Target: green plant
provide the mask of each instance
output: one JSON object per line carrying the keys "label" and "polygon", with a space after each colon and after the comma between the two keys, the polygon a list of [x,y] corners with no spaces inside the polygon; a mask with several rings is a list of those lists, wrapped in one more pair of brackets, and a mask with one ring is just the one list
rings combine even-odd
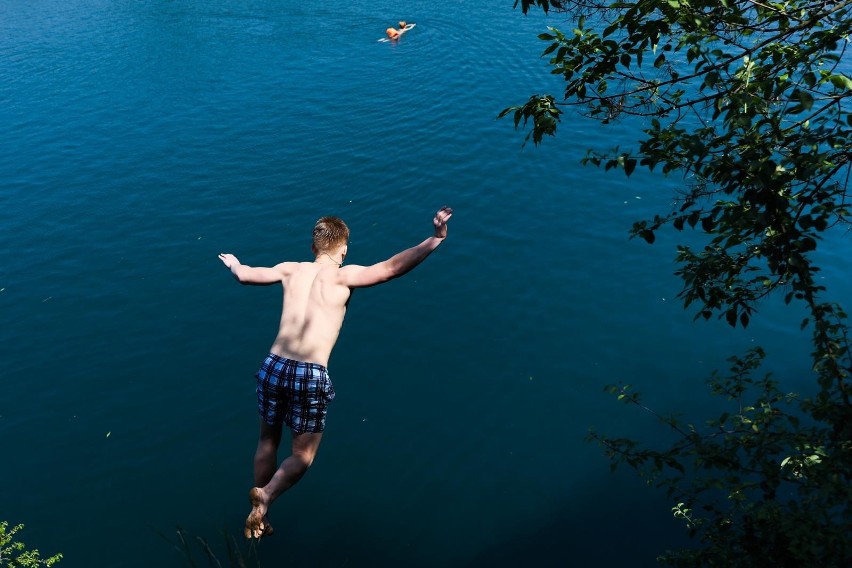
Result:
{"label": "green plant", "polygon": [[16,536],[25,526],[20,524],[14,526],[10,529],[7,521],[0,521],[0,567],[17,568],[36,568],[39,566],[52,566],[58,563],[62,558],[62,554],[57,554],[45,559],[41,558],[40,553],[37,549],[27,550],[26,546],[23,542],[16,540]]}
{"label": "green plant", "polygon": [[766,354],[756,347],[742,357],[732,357],[728,376],[713,375],[708,382],[712,394],[725,399],[727,408],[716,418],[695,424],[673,416],[660,415],[643,404],[640,396],[627,385],[612,385],[606,389],[623,402],[634,405],[653,415],[675,435],[675,442],[662,449],[650,449],[627,438],[614,438],[593,432],[588,436],[602,445],[614,468],[621,463],[634,468],[650,485],[663,488],[674,504],[672,512],[702,546],[698,548],[668,551],[658,559],[675,566],[702,566],[843,567],[852,562],[852,544],[849,540],[852,460],[851,440],[838,438],[831,423],[815,420],[803,413],[798,395],[781,391],[770,374],[757,379],[753,376]]}

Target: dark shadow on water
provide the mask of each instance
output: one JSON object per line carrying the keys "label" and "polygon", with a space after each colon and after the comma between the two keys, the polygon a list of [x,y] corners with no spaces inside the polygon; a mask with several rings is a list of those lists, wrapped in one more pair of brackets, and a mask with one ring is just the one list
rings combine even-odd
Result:
{"label": "dark shadow on water", "polygon": [[658,567],[656,558],[667,549],[689,545],[683,526],[671,517],[671,504],[661,493],[648,487],[628,469],[610,474],[605,467],[596,474],[588,472],[553,489],[553,499],[533,508],[518,507],[528,486],[519,478],[517,491],[504,503],[498,497],[455,510],[452,500],[417,499],[407,504],[384,500],[372,493],[340,494],[338,499],[318,502],[306,491],[297,498],[280,502],[272,517],[276,532],[253,547],[241,536],[245,513],[240,509],[218,523],[195,525],[179,534],[176,527],[161,527],[157,556],[171,558],[165,566],[329,567],[410,568],[444,567],[457,568],[540,566]]}
{"label": "dark shadow on water", "polygon": [[313,530],[304,526],[295,527],[291,534],[276,532],[275,536],[260,543],[257,552],[262,566],[279,566],[325,568],[349,567],[396,568],[456,567],[460,568],[538,566],[608,566],[637,568],[659,566],[655,559],[667,549],[689,545],[683,527],[672,518],[668,501],[625,472],[624,476],[616,475],[589,484],[588,492],[575,499],[560,498],[539,513],[534,522],[503,523],[497,531],[486,535],[474,520],[467,529],[477,546],[469,546],[463,530],[444,533],[443,543],[434,531],[420,538],[412,532],[407,512],[398,516],[395,535],[369,526],[351,513],[337,514],[323,526]]}
{"label": "dark shadow on water", "polygon": [[667,549],[688,544],[682,527],[673,519],[664,500],[656,497],[648,488],[642,488],[632,496],[621,498],[617,505],[611,502],[611,496],[599,488],[597,492],[588,494],[581,501],[556,503],[550,511],[543,511],[538,524],[509,527],[500,534],[494,535],[493,544],[467,561],[456,565],[472,568],[483,566],[566,566],[570,567],[611,566],[636,568],[658,566],[656,558]]}

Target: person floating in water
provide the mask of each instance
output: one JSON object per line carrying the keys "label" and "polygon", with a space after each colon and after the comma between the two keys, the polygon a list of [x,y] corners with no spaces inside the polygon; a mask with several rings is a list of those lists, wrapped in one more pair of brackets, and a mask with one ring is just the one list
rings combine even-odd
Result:
{"label": "person floating in water", "polygon": [[[447,223],[454,212],[450,207],[442,207],[433,218],[434,234],[419,244],[402,251],[382,262],[369,266],[343,265],[348,249],[349,229],[339,217],[322,217],[314,224],[312,248],[314,262],[283,262],[272,267],[254,267],[242,264],[234,254],[219,253],[219,258],[241,284],[260,285],[282,284],[283,288],[283,304],[278,335],[256,376],[260,431],[254,461],[254,485],[249,494],[252,508],[245,525],[245,538],[259,538],[273,533],[267,517],[269,507],[281,494],[299,481],[313,462],[324,431],[328,406],[335,394],[327,369],[328,361],[339,334],[353,289],[373,286],[402,276],[424,261],[447,237]],[[277,465],[277,453],[282,436],[283,423],[291,430],[291,455]]]}
{"label": "person floating in water", "polygon": [[389,40],[397,40],[406,32],[415,27],[415,23],[407,23],[404,21],[399,21],[398,23],[399,29],[397,29],[390,27],[386,29],[386,34]]}

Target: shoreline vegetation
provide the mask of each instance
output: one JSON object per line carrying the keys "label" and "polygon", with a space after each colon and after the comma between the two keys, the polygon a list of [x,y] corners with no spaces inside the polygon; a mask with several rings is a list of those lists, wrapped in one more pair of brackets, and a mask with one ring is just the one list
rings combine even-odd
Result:
{"label": "shoreline vegetation", "polygon": [[711,395],[727,399],[726,411],[716,417],[688,416],[650,409],[628,383],[611,384],[605,389],[623,402],[650,414],[677,439],[671,446],[659,448],[659,439],[637,440],[591,433],[615,468],[622,465],[631,468],[652,487],[663,490],[695,546],[663,552],[658,560],[673,566],[746,566],[844,567],[852,565],[852,387],[852,327],[842,306],[829,299],[817,262],[825,235],[849,228],[852,166],[852,77],[846,56],[852,31],[852,0],[792,0],[780,3],[739,0],[653,0],[608,4],[590,0],[517,0],[524,14],[534,7],[562,16],[567,32],[553,26],[537,37],[547,44],[542,54],[566,84],[561,98],[534,94],[526,104],[503,109],[537,146],[554,134],[564,112],[604,125],[627,119],[642,121],[643,133],[636,149],[589,150],[582,163],[631,175],[637,168],[683,178],[670,210],[635,222],[629,235],[653,244],[662,230],[692,231],[700,245],[678,243],[675,273],[684,283],[678,297],[695,320],[719,318],[733,328],[747,328],[763,302],[773,296],[806,313],[799,330],[810,330],[812,350],[796,392],[787,392],[771,372],[759,373],[766,354],[761,346],[747,345],[745,353],[732,356],[728,373],[715,371],[707,381]]}
{"label": "shoreline vegetation", "polygon": [[64,557],[60,552],[47,558],[42,558],[39,549],[28,550],[24,542],[18,540],[18,535],[24,528],[24,524],[18,524],[9,528],[8,521],[0,521],[0,566],[12,568],[36,568],[40,566],[54,566]]}

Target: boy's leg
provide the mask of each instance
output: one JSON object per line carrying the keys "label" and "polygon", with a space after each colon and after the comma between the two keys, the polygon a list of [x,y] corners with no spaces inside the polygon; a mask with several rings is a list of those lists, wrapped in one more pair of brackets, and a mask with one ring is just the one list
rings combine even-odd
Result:
{"label": "boy's leg", "polygon": [[260,431],[258,443],[254,459],[254,485],[257,487],[263,487],[270,481],[278,468],[277,457],[277,451],[279,447],[282,435],[282,425],[273,426],[268,424],[261,417],[260,422]]}
{"label": "boy's leg", "polygon": [[[252,506],[252,510],[246,521],[246,538],[257,538],[262,537],[267,527],[266,514],[268,509],[272,502],[282,493],[298,482],[311,465],[316,455],[323,433],[294,433],[292,435],[292,454],[282,462],[266,484],[254,487],[250,492],[250,499]],[[256,457],[256,481],[258,474]],[[263,461],[264,466],[269,462]]]}
{"label": "boy's leg", "polygon": [[311,465],[316,455],[322,436],[322,432],[316,433],[298,433],[292,432],[292,454],[283,461],[267,484],[262,487],[270,503],[275,500],[278,496],[298,482]]}

